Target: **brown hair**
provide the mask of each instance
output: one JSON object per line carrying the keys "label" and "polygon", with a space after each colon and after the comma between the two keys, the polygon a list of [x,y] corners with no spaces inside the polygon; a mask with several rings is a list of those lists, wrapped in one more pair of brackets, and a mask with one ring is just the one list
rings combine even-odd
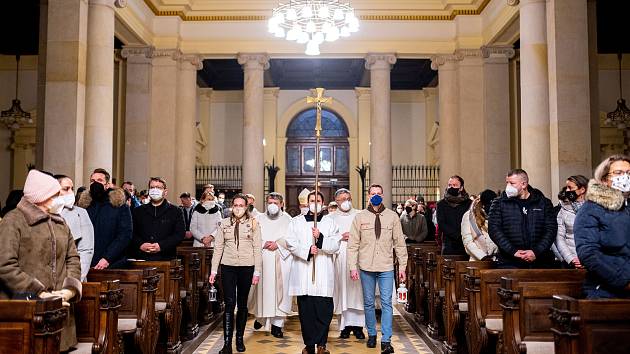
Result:
{"label": "brown hair", "polygon": [[109,183],[111,176],[108,171],[102,168],[97,168],[92,172],[91,176],[97,173],[103,174],[105,177],[106,182]]}
{"label": "brown hair", "polygon": [[214,194],[212,192],[208,191],[205,192],[201,194],[200,200],[203,201],[208,197],[212,197],[211,201],[212,200],[216,199],[215,198]]}
{"label": "brown hair", "polygon": [[374,183],[369,186],[367,192],[368,190],[368,195],[372,189],[373,188],[379,188],[383,194],[384,192],[384,191],[383,187],[379,184],[376,184]]}
{"label": "brown hair", "polygon": [[567,178],[567,180],[572,182],[576,185],[578,190],[579,189],[583,188],[587,191],[589,179],[582,175],[575,175]]}
{"label": "brown hair", "polygon": [[510,170],[507,174],[507,177],[515,176],[516,175],[522,178],[525,182],[529,183],[529,180],[527,172],[525,170],[516,168],[518,169],[514,169]]}
{"label": "brown hair", "polygon": [[166,181],[163,178],[159,177],[150,177],[148,184],[148,188],[150,189],[150,183],[154,181],[162,183],[162,184],[165,190],[167,187]]}

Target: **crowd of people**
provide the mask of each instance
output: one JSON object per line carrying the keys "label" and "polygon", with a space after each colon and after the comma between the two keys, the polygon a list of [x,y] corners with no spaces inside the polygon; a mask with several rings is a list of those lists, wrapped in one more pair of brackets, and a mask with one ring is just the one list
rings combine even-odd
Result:
{"label": "crowd of people", "polygon": [[[185,239],[191,239],[195,247],[214,247],[209,283],[221,280],[225,305],[223,321],[224,344],[220,354],[232,353],[233,341],[237,352],[245,352],[244,333],[248,314],[254,314],[254,329],[269,331],[275,338],[281,338],[286,317],[292,314],[295,298],[304,344],[303,354],[325,354],[330,324],[334,315],[338,315],[339,337],[365,339],[368,349],[377,346],[376,307],[381,307],[381,354],[394,353],[391,343],[393,312],[392,301],[396,280],[406,281],[407,243],[438,242],[444,255],[469,255],[471,260],[495,260],[498,268],[586,268],[587,274],[584,291],[587,298],[629,298],[630,291],[630,157],[617,155],[605,159],[596,169],[592,179],[579,175],[568,177],[556,207],[541,191],[530,185],[527,172],[517,168],[506,173],[506,189],[498,194],[489,189],[474,196],[467,194],[463,177],[452,176],[434,211],[421,197],[412,198],[392,209],[383,205],[383,188],[375,183],[368,188],[368,207],[363,210],[354,209],[351,191],[338,189],[333,200],[326,204],[322,193],[305,189],[299,195],[300,215],[292,217],[284,211],[285,199],[280,193],[266,194],[262,213],[255,208],[255,195],[236,194],[228,206],[224,193],[215,194],[214,185],[205,185],[198,201],[189,192],[179,195],[180,205],[169,203],[167,181],[158,177],[149,178],[146,191],[138,192],[132,182],[126,180],[120,188],[111,183],[111,175],[104,169],[93,170],[88,187],[76,189],[70,177],[31,169],[13,210],[3,210],[0,234],[0,299],[41,298],[60,295],[66,307],[81,299],[81,286],[91,269],[124,269],[129,259],[160,261],[175,258],[177,246]],[[61,350],[68,350],[77,342],[74,321],[70,320],[62,333]]]}

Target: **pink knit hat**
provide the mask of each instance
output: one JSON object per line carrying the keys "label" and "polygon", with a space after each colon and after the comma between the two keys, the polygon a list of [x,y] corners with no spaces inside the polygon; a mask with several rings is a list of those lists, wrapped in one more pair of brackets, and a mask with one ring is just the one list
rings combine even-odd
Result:
{"label": "pink knit hat", "polygon": [[34,204],[46,201],[46,200],[60,192],[60,183],[54,178],[37,170],[33,169],[29,171],[23,190],[24,198],[29,202]]}

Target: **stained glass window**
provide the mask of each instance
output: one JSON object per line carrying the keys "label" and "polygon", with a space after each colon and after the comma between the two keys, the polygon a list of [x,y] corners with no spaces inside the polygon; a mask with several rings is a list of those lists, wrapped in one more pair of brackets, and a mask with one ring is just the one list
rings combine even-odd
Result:
{"label": "stained glass window", "polygon": [[[295,138],[300,137],[315,137],[316,109],[314,108],[303,111],[294,118],[288,127],[286,136]],[[348,130],[344,121],[333,112],[324,109],[322,112],[322,137],[348,137]]]}

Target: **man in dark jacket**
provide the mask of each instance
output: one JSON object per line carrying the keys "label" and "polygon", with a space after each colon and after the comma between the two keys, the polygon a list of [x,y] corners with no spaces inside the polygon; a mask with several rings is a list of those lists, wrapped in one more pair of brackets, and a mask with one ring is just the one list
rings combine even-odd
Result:
{"label": "man in dark jacket", "polygon": [[166,182],[162,179],[158,177],[152,177],[149,182],[149,195],[151,202],[134,209],[133,212],[133,222],[134,228],[131,254],[136,258],[151,261],[155,261],[170,260],[176,258],[176,246],[184,239],[185,233],[185,226],[184,215],[179,207],[170,203],[165,199],[168,193]]}
{"label": "man in dark jacket", "polygon": [[91,266],[97,269],[112,268],[110,269],[124,268],[126,264],[126,257],[125,252],[132,237],[132,222],[130,208],[125,204],[126,198],[123,190],[119,188],[109,188],[110,175],[105,169],[99,169],[94,170],[90,178],[89,192],[82,192],[77,205],[86,209],[94,228],[94,253],[92,259]]}
{"label": "man in dark jacket", "polygon": [[498,262],[499,268],[547,268],[552,266],[554,257],[550,249],[556,237],[557,229],[557,222],[551,201],[540,191],[531,187],[528,183],[528,175],[523,169],[513,169],[506,176],[506,191],[492,203],[489,218],[489,236],[499,247]]}
{"label": "man in dark jacket", "polygon": [[437,203],[436,214],[437,212],[437,220],[439,231],[438,237],[442,240],[442,255],[467,255],[463,243],[461,233],[461,223],[463,215],[468,211],[472,202],[464,187],[464,179],[456,175],[449,178],[448,185],[444,198]]}

